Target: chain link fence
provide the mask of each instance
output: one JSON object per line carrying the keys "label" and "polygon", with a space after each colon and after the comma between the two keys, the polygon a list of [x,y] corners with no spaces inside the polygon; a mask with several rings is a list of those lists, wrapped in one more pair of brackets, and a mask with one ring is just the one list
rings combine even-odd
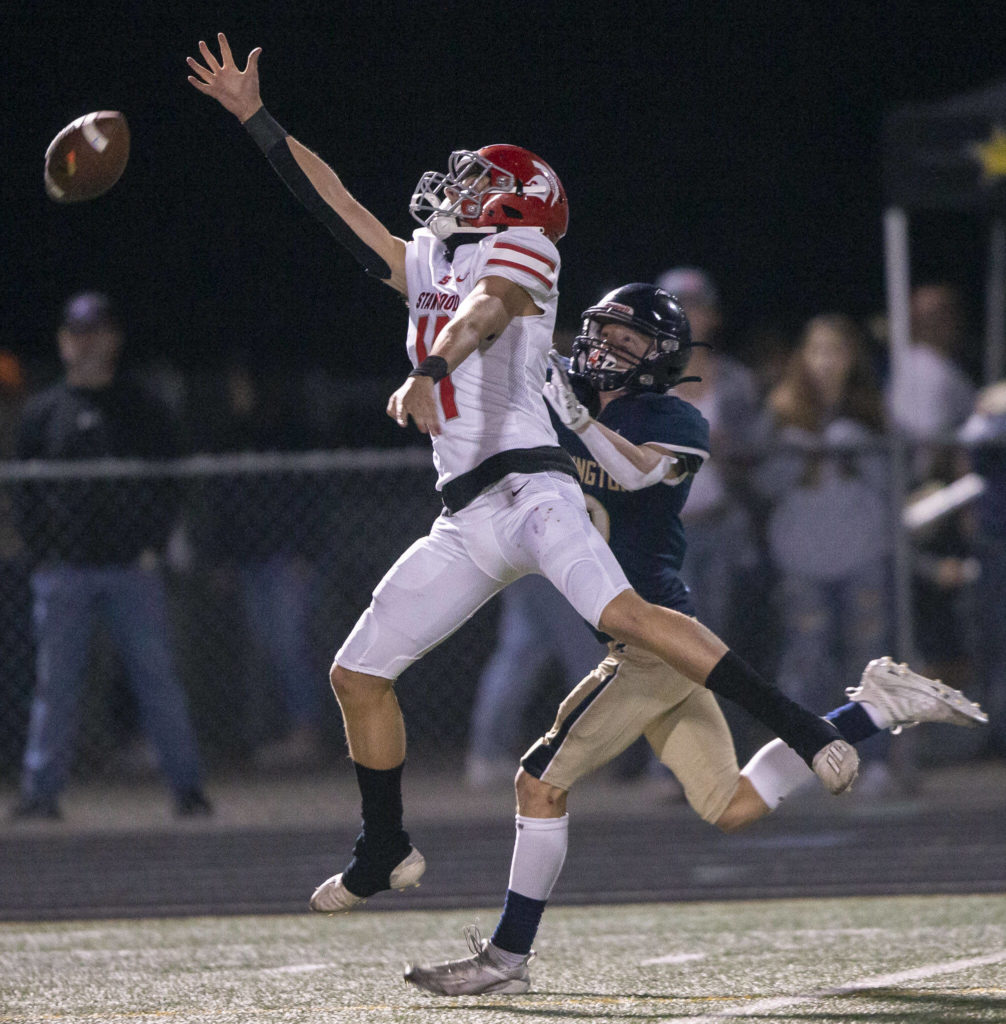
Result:
{"label": "chain link fence", "polygon": [[[274,615],[273,632],[283,620],[285,598],[304,600],[307,618],[284,621],[303,630],[324,728],[337,752],[344,750],[337,707],[327,681],[332,655],[362,612],[382,575],[410,542],[426,533],[441,508],[429,452],[422,448],[397,451],[198,457],[164,465],[106,460],[88,463],[10,465],[0,468],[0,506],[4,513],[4,555],[0,583],[4,713],[0,727],[0,763],[5,777],[15,777],[22,753],[35,674],[31,578],[59,558],[124,558],[163,575],[167,591],[172,647],[204,755],[211,768],[241,766],[256,747],[281,733],[289,723],[262,635],[262,615]],[[401,700],[411,727],[413,747],[437,754],[462,740],[471,685],[494,640],[493,612],[486,610],[402,678]],[[113,770],[137,735],[136,711],[106,613],[115,611],[99,602],[84,699],[75,775]],[[277,606],[258,612],[246,598],[249,575],[272,567],[279,582],[268,594]]]}
{"label": "chain link fence", "polygon": [[[333,654],[369,601],[374,585],[409,543],[426,533],[441,507],[426,446],[383,451],[349,450],[282,455],[199,456],[166,464],[106,460],[84,463],[0,464],[0,654],[3,715],[0,721],[0,775],[12,784],[19,772],[36,672],[32,611],[32,575],[55,559],[128,561],[164,575],[168,598],[170,639],[204,758],[211,772],[247,767],[255,750],[287,729],[289,712],[264,634],[302,631],[312,689],[333,760],[345,752],[339,715],[326,678]],[[493,600],[473,620],[404,675],[398,688],[414,754],[432,763],[457,762],[466,740],[476,681],[495,644],[498,608]],[[91,647],[74,771],[77,778],[118,771],[142,734],[113,629],[99,616]],[[777,600],[780,573],[765,557],[770,504],[751,498],[756,560],[731,568],[732,615],[722,627],[726,639],[767,674],[778,669],[783,636]],[[521,735],[528,740],[548,725],[560,695],[574,682],[553,673],[538,690]],[[962,622],[974,625],[981,552],[963,549],[954,552],[966,568],[953,593]],[[973,672],[982,632],[953,638],[970,695],[988,700]],[[249,600],[249,578],[271,571],[277,586]],[[291,587],[308,613],[299,618],[282,604]],[[892,573],[882,601],[893,620],[897,580]],[[937,556],[914,544],[915,573]],[[953,748],[960,757],[978,755],[983,739]],[[743,469],[750,482],[763,473],[764,463]]]}

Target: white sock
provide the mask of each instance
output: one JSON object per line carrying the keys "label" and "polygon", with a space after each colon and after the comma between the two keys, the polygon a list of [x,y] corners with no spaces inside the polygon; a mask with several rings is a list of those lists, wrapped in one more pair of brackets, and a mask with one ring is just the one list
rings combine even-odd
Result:
{"label": "white sock", "polygon": [[516,819],[516,839],[513,853],[509,883],[509,889],[531,899],[546,901],[549,897],[553,887],[561,872],[568,845],[568,813],[559,818],[531,818],[517,814]]}
{"label": "white sock", "polygon": [[488,946],[491,959],[499,966],[509,969],[517,967],[525,963],[529,957],[525,954],[513,953],[496,946],[490,941]]}
{"label": "white sock", "polygon": [[788,795],[811,778],[813,773],[802,758],[779,738],[767,744],[757,751],[741,772],[749,781],[770,810],[774,810]]}

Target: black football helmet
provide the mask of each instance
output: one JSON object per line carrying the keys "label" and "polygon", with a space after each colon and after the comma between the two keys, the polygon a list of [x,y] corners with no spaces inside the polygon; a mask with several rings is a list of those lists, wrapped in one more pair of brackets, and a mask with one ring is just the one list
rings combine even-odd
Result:
{"label": "black football helmet", "polygon": [[[633,283],[618,288],[605,295],[600,302],[584,311],[581,332],[573,341],[569,375],[574,384],[587,385],[597,391],[610,391],[625,388],[636,391],[665,393],[681,382],[691,354],[692,342],[689,322],[683,308],[671,294],[649,283]],[[608,323],[622,324],[653,338],[651,348],[641,357],[605,340],[600,329]]]}

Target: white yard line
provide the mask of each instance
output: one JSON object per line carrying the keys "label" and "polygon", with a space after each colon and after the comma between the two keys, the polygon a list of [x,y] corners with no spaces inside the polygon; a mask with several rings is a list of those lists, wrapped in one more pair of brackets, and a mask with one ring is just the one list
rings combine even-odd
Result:
{"label": "white yard line", "polygon": [[297,964],[263,969],[258,973],[267,974],[271,973],[288,974],[305,973],[323,970],[333,970],[337,968],[339,964],[331,963],[314,963],[312,964]]}
{"label": "white yard line", "polygon": [[706,954],[702,953],[676,953],[645,960],[640,962],[641,966],[661,964],[677,964],[706,958]]}
{"label": "white yard line", "polygon": [[983,956],[928,965],[899,972],[865,978],[831,989],[825,989],[811,993],[759,1000],[740,1007],[724,1009],[708,1016],[699,1018],[688,1017],[689,1024],[704,1024],[729,1018],[755,1015],[802,1003],[812,1002],[825,997],[845,995],[859,991],[886,987],[985,966],[1006,961],[1006,949]]}

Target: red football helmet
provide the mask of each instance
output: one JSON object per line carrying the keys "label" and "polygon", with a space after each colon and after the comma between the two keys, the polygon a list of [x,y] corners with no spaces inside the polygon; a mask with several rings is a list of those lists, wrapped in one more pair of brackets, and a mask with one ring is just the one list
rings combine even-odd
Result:
{"label": "red football helmet", "polygon": [[459,231],[490,231],[500,226],[538,227],[554,244],[565,234],[568,224],[568,202],[565,191],[556,173],[544,160],[527,150],[513,145],[496,144],[475,151],[457,150],[450,155],[447,173],[428,171],[421,178],[410,201],[410,213],[441,239]]}

